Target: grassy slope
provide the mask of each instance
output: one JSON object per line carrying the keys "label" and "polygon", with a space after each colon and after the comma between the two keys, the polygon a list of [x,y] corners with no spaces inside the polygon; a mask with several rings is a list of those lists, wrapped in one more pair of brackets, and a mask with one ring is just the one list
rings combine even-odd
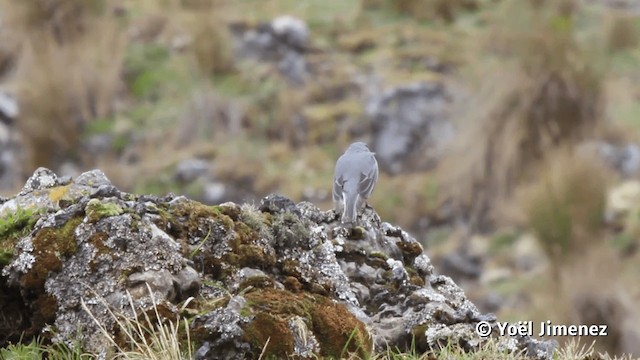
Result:
{"label": "grassy slope", "polygon": [[[82,157],[73,146],[89,134],[116,134],[112,149],[89,160],[91,164],[103,168],[119,187],[141,193],[171,191],[197,194],[200,188],[184,188],[174,182],[170,174],[176,162],[196,155],[215,162],[215,171],[224,181],[241,181],[259,172],[260,176],[251,186],[258,195],[278,191],[299,200],[309,193],[317,204],[328,209],[327,181],[332,175],[332,163],[349,139],[349,131],[364,122],[357,93],[335,100],[330,95],[347,85],[350,73],[372,67],[388,85],[423,79],[461,83],[468,89],[479,89],[495,71],[511,61],[501,53],[487,51],[487,39],[500,6],[491,1],[478,1],[478,10],[467,10],[460,1],[449,10],[438,7],[439,1],[424,2],[438,11],[416,12],[412,1],[403,1],[394,6],[387,0],[337,1],[250,0],[237,2],[216,2],[210,12],[205,1],[175,2],[121,1],[128,15],[114,19],[90,8],[79,17],[90,22],[88,38],[75,39],[71,29],[63,45],[46,49],[45,60],[26,56],[21,62],[13,87],[25,96],[27,107],[23,122],[35,163],[55,163],[56,157]],[[300,89],[292,89],[267,67],[230,65],[223,23],[237,21],[253,24],[285,13],[305,19],[311,29],[314,52],[308,56],[310,61],[331,64],[330,70],[315,82]],[[627,14],[607,13],[602,17],[588,9],[579,17],[578,38],[602,32],[608,70],[603,78],[606,118],[624,129],[624,138],[637,140],[639,128],[637,65],[640,56],[638,19]],[[438,205],[436,174],[422,174],[393,178],[383,175],[376,193],[371,202],[385,220],[410,225],[415,217],[431,214]],[[559,308],[558,299],[543,295],[558,285],[567,293],[576,288],[574,280],[557,285],[551,268],[539,275],[521,274],[488,285],[503,295],[527,294],[532,300],[502,311],[499,318],[536,320],[556,316],[559,322],[575,320],[562,317],[562,309],[573,304],[567,297]],[[295,127],[288,119],[300,111],[313,120],[310,139],[321,146],[294,147]],[[433,56],[454,66],[454,73],[445,77],[419,67],[407,66],[414,57]],[[637,277],[640,260],[637,254],[622,260],[618,286],[629,287]],[[24,22],[15,32],[26,39],[35,38],[61,24],[49,23],[46,28]],[[240,112],[241,131],[232,133],[226,118],[219,116],[219,110]],[[209,44],[196,42],[183,48],[174,44],[184,35],[218,40]],[[490,256],[488,262],[508,262],[508,245]],[[49,77],[28,70],[35,68],[52,75],[72,68],[71,77]],[[339,118],[345,125],[338,130],[327,126],[326,118]],[[24,16],[16,6],[9,11],[19,23]],[[517,233],[526,232],[531,224],[526,221]],[[85,124],[80,131],[69,119]],[[140,163],[124,161],[140,157]],[[143,140],[130,140],[141,133]],[[77,54],[95,54],[88,58]],[[497,236],[488,241],[499,242]],[[630,294],[636,300],[640,294]]]}

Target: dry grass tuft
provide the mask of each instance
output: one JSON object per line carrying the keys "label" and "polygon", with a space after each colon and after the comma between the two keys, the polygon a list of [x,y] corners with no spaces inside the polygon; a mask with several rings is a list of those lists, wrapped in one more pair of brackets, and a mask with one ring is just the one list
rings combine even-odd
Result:
{"label": "dry grass tuft", "polygon": [[35,0],[31,1],[4,1],[9,14],[9,25],[22,33],[28,34],[35,30],[39,30],[52,36],[58,45],[73,41],[88,31],[93,25],[92,21],[95,16],[99,16],[104,13],[107,5],[106,0]]}
{"label": "dry grass tuft", "polygon": [[8,2],[6,6],[11,24],[16,24],[11,30],[17,33],[22,43],[15,81],[23,111],[18,126],[25,140],[30,160],[30,167],[44,166],[55,167],[64,158],[79,158],[77,152],[84,126],[92,120],[110,115],[114,109],[114,103],[120,84],[121,59],[124,47],[124,37],[116,20],[103,9],[104,5],[99,1],[61,1]]}
{"label": "dry grass tuft", "polygon": [[[81,299],[82,308],[96,324],[100,333],[117,352],[113,359],[140,359],[159,360],[163,359],[184,360],[193,358],[193,352],[189,329],[188,320],[177,315],[175,320],[171,319],[165,319],[161,312],[161,305],[156,305],[157,303],[150,287],[147,283],[147,289],[154,305],[150,311],[140,313],[129,293],[127,293],[130,307],[133,317],[111,309],[104,298],[99,298],[100,305],[106,307],[108,313],[116,325],[115,333],[124,339],[123,345],[113,332],[95,316],[85,301]],[[179,310],[183,311],[194,298],[189,298]]]}
{"label": "dry grass tuft", "polygon": [[608,47],[612,51],[619,51],[637,47],[640,43],[640,30],[638,27],[638,17],[622,13],[623,14],[616,14],[611,18],[607,36]]}
{"label": "dry grass tuft", "polygon": [[568,351],[577,349],[576,344],[571,344],[573,340],[584,345],[592,344],[593,350],[605,351],[611,354],[639,353],[638,341],[640,334],[636,325],[640,319],[640,315],[629,293],[634,284],[621,277],[622,265],[618,255],[609,244],[598,243],[582,250],[581,256],[571,259],[560,265],[561,269],[552,276],[555,289],[547,295],[544,301],[538,304],[540,314],[544,314],[540,321],[551,320],[553,324],[596,325],[607,325],[607,336],[583,337],[576,339],[569,337],[558,337],[562,350],[558,355],[563,356]]}
{"label": "dry grass tuft", "polygon": [[[397,0],[390,2],[393,9],[399,12],[413,17],[419,20],[443,20],[447,22],[453,22],[460,11],[476,10],[479,6],[478,0]],[[380,7],[384,1],[378,0],[365,0],[363,4],[365,8],[373,8]]]}
{"label": "dry grass tuft", "polygon": [[610,177],[606,168],[598,161],[594,162],[579,154],[569,151],[559,151],[538,167],[539,180],[521,191],[520,203],[524,209],[527,226],[531,228],[554,265],[558,267],[571,258],[579,257],[598,243],[602,243],[604,227],[604,214]]}
{"label": "dry grass tuft", "polygon": [[229,32],[221,18],[211,9],[205,9],[198,13],[194,12],[192,22],[190,26],[193,39],[191,46],[194,55],[198,66],[203,73],[212,75],[217,74],[229,73],[235,70]]}
{"label": "dry grass tuft", "polygon": [[575,25],[578,8],[572,1],[507,1],[496,20],[499,25],[490,34],[489,45],[501,56],[497,70],[486,76],[476,98],[471,102],[465,123],[460,125],[464,129],[442,169],[443,176],[458,207],[462,209],[473,229],[483,228],[492,222],[492,212],[495,202],[507,198],[522,180],[537,176],[532,170],[553,150],[561,146],[570,146],[592,136],[602,125],[603,101],[603,73],[598,57],[579,42]]}
{"label": "dry grass tuft", "polygon": [[[638,321],[640,315],[632,304],[632,294],[627,290],[633,285],[623,278],[623,265],[621,255],[607,239],[604,215],[608,190],[612,177],[602,163],[587,157],[587,153],[569,149],[561,149],[551,153],[536,169],[539,179],[531,184],[519,188],[517,193],[518,203],[523,210],[525,227],[531,229],[549,258],[551,266],[548,273],[535,282],[548,282],[547,291],[533,291],[534,305],[540,321],[551,320],[553,324],[596,325],[607,325],[608,337],[583,337],[579,343],[587,345],[595,340],[595,349],[615,354],[640,350],[635,344],[640,335],[633,325]],[[564,357],[567,351],[578,349],[569,344],[559,356]],[[559,337],[557,341],[564,342],[568,339]]]}

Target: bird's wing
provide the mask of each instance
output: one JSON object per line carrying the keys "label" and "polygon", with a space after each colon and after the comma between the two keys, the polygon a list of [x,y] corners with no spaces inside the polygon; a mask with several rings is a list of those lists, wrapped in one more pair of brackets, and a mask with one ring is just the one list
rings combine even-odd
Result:
{"label": "bird's wing", "polygon": [[358,187],[358,192],[363,198],[367,199],[371,193],[377,181],[378,173],[377,162],[373,158],[373,165],[367,173],[361,173],[360,181]]}
{"label": "bird's wing", "polygon": [[343,195],[342,196],[344,182],[342,178],[335,178],[333,184],[333,199],[334,201],[338,201],[342,199]]}

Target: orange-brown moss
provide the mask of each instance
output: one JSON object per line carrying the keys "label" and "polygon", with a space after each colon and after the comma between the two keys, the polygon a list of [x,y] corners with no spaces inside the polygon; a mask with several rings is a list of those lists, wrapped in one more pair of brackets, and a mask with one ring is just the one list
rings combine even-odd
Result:
{"label": "orange-brown moss", "polygon": [[299,270],[299,265],[300,265],[298,261],[293,259],[285,259],[281,264],[281,269],[283,273],[283,274],[292,276],[296,277],[300,277],[301,275],[300,271]]}
{"label": "orange-brown moss", "polygon": [[425,281],[424,280],[417,272],[413,267],[404,267],[407,272],[409,276],[409,281],[413,284],[421,287],[425,285]]}
{"label": "orange-brown moss", "polygon": [[336,358],[343,357],[351,353],[365,358],[370,355],[372,348],[372,341],[363,323],[356,319],[343,305],[323,296],[303,293],[293,293],[286,291],[274,289],[261,289],[249,293],[245,296],[247,303],[255,317],[251,323],[245,328],[245,340],[253,344],[255,348],[262,349],[268,339],[270,339],[264,354],[267,358],[271,357],[284,358],[291,355],[293,348],[293,336],[288,326],[290,319],[295,316],[304,318],[319,342],[321,355]]}
{"label": "orange-brown moss", "polygon": [[62,259],[73,254],[77,251],[77,246],[74,231],[78,225],[82,222],[82,217],[76,217],[69,220],[61,228],[44,228],[39,230],[32,238],[33,248],[32,254],[35,258],[32,268],[25,274],[21,280],[23,286],[30,289],[42,289],[48,275],[52,271],[60,271],[62,267]]}
{"label": "orange-brown moss", "polygon": [[274,265],[276,261],[275,255],[265,251],[265,246],[256,242],[261,239],[258,232],[242,222],[234,222],[233,226],[236,236],[229,242],[232,250],[225,255],[224,260],[233,266],[240,268],[249,266],[251,267],[264,268],[269,267]]}
{"label": "orange-brown moss", "polygon": [[95,258],[90,261],[89,265],[92,270],[96,270],[98,263],[96,260],[97,257],[102,254],[109,254],[113,260],[113,255],[111,250],[105,243],[109,236],[106,232],[97,232],[90,237],[87,241],[91,244],[96,248],[97,252]]}
{"label": "orange-brown moss", "polygon": [[41,329],[46,324],[51,324],[55,320],[55,316],[58,309],[58,304],[56,299],[52,295],[45,293],[41,293],[35,302],[34,311],[35,309],[32,323],[32,327],[36,330]]}
{"label": "orange-brown moss", "polygon": [[34,312],[31,323],[31,330],[36,332],[43,328],[45,324],[52,323],[58,310],[58,305],[56,299],[52,296],[44,292],[44,284],[50,272],[62,270],[62,260],[66,257],[73,255],[77,250],[76,239],[74,233],[75,229],[82,221],[82,217],[78,216],[67,221],[62,227],[56,228],[47,228],[41,229],[32,237],[33,249],[32,253],[35,258],[32,268],[22,277],[21,282],[23,287],[35,292],[36,296],[34,307]]}
{"label": "orange-brown moss", "polygon": [[242,281],[239,285],[239,289],[246,289],[250,287],[253,288],[273,288],[275,285],[274,281],[270,277],[264,276],[254,276],[246,279]]}
{"label": "orange-brown moss", "polygon": [[321,355],[331,357],[344,357],[351,352],[362,358],[369,358],[373,345],[372,340],[368,333],[364,324],[358,320],[348,311],[344,305],[334,302],[327,298],[316,297],[317,303],[311,309],[311,315],[313,319],[313,330],[318,339],[321,349]]}
{"label": "orange-brown moss", "polygon": [[238,206],[224,206],[220,205],[222,206],[214,206],[213,208],[217,210],[221,214],[228,216],[232,221],[236,222],[240,220],[242,211],[240,207]]}
{"label": "orange-brown moss", "polygon": [[308,315],[307,303],[306,302],[303,294],[299,295],[290,293],[286,291],[275,289],[263,289],[246,294],[245,297],[249,302],[254,310],[265,311],[273,313],[293,315],[304,316]]}
{"label": "orange-brown moss", "polygon": [[295,293],[300,292],[302,289],[302,285],[299,280],[295,277],[291,276],[287,276],[284,281],[283,283],[286,289]]}
{"label": "orange-brown moss", "polygon": [[293,338],[288,326],[286,318],[276,314],[271,314],[267,312],[258,312],[255,316],[252,322],[245,329],[244,338],[253,345],[255,349],[264,349],[264,353],[268,359],[270,357],[284,358],[293,353]]}
{"label": "orange-brown moss", "polygon": [[416,242],[399,241],[395,243],[400,249],[402,251],[405,261],[409,263],[413,261],[416,257],[422,254],[423,250],[422,246]]}

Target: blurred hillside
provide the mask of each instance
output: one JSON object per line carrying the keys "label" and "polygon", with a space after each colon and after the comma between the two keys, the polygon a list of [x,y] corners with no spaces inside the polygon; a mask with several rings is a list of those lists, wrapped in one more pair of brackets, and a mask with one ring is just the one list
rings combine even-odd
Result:
{"label": "blurred hillside", "polygon": [[342,1],[244,0],[48,0],[26,1],[0,0],[0,194],[13,194],[35,168],[45,165],[59,174],[74,176],[87,169],[100,168],[123,191],[160,194],[174,192],[208,203],[253,201],[274,192],[327,209],[331,207],[330,189],[335,161],[350,142],[363,139],[376,152],[382,172],[370,202],[384,221],[402,225],[424,243],[439,271],[455,278],[475,302],[504,319],[546,321],[562,324],[609,324],[611,336],[597,341],[598,348],[612,353],[633,352],[639,356],[640,256],[637,252],[640,230],[640,7],[633,1],[583,0],[346,0]]}

